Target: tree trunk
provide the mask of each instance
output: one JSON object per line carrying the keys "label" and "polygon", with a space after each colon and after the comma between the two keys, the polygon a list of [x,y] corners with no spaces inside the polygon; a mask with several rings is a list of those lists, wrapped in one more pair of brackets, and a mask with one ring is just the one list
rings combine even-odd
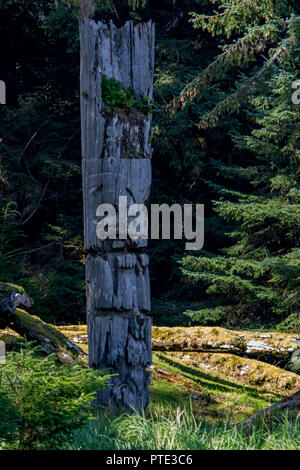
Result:
{"label": "tree trunk", "polygon": [[111,22],[108,26],[83,17],[80,24],[81,56],[81,105],[84,220],[84,233],[86,256],[87,313],[90,368],[107,369],[118,376],[111,378],[111,386],[99,393],[97,403],[108,405],[116,411],[128,411],[133,407],[139,411],[145,408],[149,401],[148,387],[150,374],[147,370],[151,363],[151,339],[150,292],[148,265],[148,256],[143,252],[147,245],[147,239],[101,240],[97,238],[96,227],[99,220],[96,216],[96,209],[101,204],[108,203],[113,205],[118,213],[119,196],[127,196],[128,205],[145,203],[149,197],[151,178],[151,117],[138,112],[108,112],[102,100],[101,85],[101,73],[109,78],[114,77],[126,87],[132,87],[136,100],[146,97],[150,103],[153,91],[154,51],[154,27],[153,23],[134,25],[128,22],[118,30]]}

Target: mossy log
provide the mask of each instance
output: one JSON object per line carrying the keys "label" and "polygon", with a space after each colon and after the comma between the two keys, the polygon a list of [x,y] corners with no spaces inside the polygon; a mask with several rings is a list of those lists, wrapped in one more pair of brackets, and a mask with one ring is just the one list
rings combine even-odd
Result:
{"label": "mossy log", "polygon": [[[240,359],[249,360],[256,360],[278,366],[285,366],[289,365],[292,371],[296,371],[300,368],[294,367],[295,363],[288,364],[294,351],[300,349],[300,337],[294,334],[271,332],[229,330],[219,327],[152,327],[152,351],[171,352],[182,354],[186,359],[190,353],[191,358],[196,354],[200,362],[206,362],[210,357],[214,357],[216,362],[221,362],[224,355],[231,355],[232,358],[236,358],[236,363],[240,364]],[[72,341],[79,343],[86,353],[88,352],[87,343],[87,325],[69,325],[58,327],[60,331]],[[214,366],[209,359],[210,366]]]}
{"label": "mossy log", "polygon": [[228,330],[224,328],[218,327],[153,327],[152,332],[152,347],[153,351],[190,351],[199,352],[228,353],[260,360],[273,364],[287,365],[290,360],[293,353],[300,348],[300,336],[282,333],[249,331]]}
{"label": "mossy log", "polygon": [[53,326],[46,323],[36,316],[31,315],[22,309],[17,308],[10,317],[11,321],[10,327],[22,336],[26,336],[28,340],[36,341],[46,353],[57,352],[61,350],[67,350],[76,355],[84,353],[79,346],[70,341],[58,330]]}
{"label": "mossy log", "polygon": [[32,300],[28,297],[23,288],[12,284],[0,283],[0,327],[3,329],[8,327],[29,340],[37,342],[47,354],[67,350],[75,355],[84,354],[80,347],[71,341],[56,328],[46,323],[38,317],[31,315],[18,307],[22,306],[29,307],[33,304]]}

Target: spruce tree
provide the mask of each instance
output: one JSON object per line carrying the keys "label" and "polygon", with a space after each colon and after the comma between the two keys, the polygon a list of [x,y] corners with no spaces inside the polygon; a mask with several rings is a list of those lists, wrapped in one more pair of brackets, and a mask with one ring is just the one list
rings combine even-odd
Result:
{"label": "spruce tree", "polygon": [[[232,243],[215,253],[201,253],[199,257],[187,256],[182,259],[181,268],[184,276],[197,285],[202,294],[202,304],[187,313],[193,323],[222,323],[251,326],[279,324],[281,328],[299,328],[300,220],[299,166],[300,108],[292,102],[293,84],[299,77],[299,41],[300,35],[299,18],[292,16],[287,18],[276,16],[278,30],[275,36],[277,44],[269,51],[269,58],[253,71],[249,78],[240,80],[235,91],[214,106],[209,115],[217,118],[212,120],[204,118],[207,127],[220,125],[219,116],[223,113],[236,113],[239,108],[244,127],[231,128],[229,132],[235,145],[231,156],[237,160],[236,164],[213,160],[209,161],[219,176],[219,182],[205,182],[216,191],[215,211],[222,219]],[[235,2],[227,2],[223,13],[207,20],[202,16],[193,19],[216,34],[224,28],[225,17],[234,19],[234,10],[228,11],[229,3],[239,8]],[[229,67],[240,66],[242,62],[233,54],[228,54]],[[224,80],[229,69],[226,65],[218,71]],[[240,108],[239,92],[244,87],[244,106]],[[257,51],[257,39],[254,48],[249,50],[253,58]],[[286,33],[279,30],[280,22],[286,26]],[[290,12],[292,2],[286,2],[286,11]],[[269,25],[265,25],[266,38],[270,33]],[[210,68],[216,72],[216,65],[221,58]],[[278,50],[283,51],[271,62]],[[262,2],[261,9],[270,7]],[[230,22],[225,30],[230,33]],[[232,31],[236,28],[232,22]],[[233,104],[237,98],[238,105]]]}

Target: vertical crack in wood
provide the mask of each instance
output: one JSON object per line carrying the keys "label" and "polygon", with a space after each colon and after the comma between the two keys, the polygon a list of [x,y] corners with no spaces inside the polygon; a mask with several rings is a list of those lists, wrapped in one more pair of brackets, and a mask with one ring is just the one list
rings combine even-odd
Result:
{"label": "vertical crack in wood", "polygon": [[[97,401],[118,411],[130,411],[132,407],[140,411],[147,407],[149,400],[148,388],[150,373],[147,369],[151,364],[151,334],[149,264],[148,256],[143,252],[147,245],[147,240],[101,240],[97,238],[96,227],[99,220],[95,215],[98,204],[109,203],[117,207],[119,196],[128,196],[128,206],[134,203],[146,203],[149,197],[151,180],[151,117],[137,112],[127,116],[120,112],[106,113],[101,94],[101,74],[115,78],[127,87],[132,87],[137,100],[146,96],[151,100],[153,92],[154,58],[154,26],[151,21],[146,24],[134,25],[128,22],[119,30],[111,23],[107,25],[85,18],[80,23],[81,59],[80,75],[83,191],[84,215],[84,236],[86,252],[87,317],[89,340],[89,365],[96,369],[106,369],[117,375],[111,378],[111,385],[99,393]],[[140,158],[123,158],[124,150],[132,149]]]}

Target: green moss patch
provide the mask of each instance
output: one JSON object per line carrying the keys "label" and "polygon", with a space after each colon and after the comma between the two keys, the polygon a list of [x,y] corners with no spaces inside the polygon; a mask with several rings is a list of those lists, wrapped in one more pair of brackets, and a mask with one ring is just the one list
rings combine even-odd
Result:
{"label": "green moss patch", "polygon": [[[237,422],[265,407],[269,406],[280,399],[282,395],[275,393],[270,393],[259,390],[254,386],[248,386],[236,382],[230,377],[226,378],[217,372],[202,370],[195,366],[184,364],[169,353],[154,353],[153,360],[154,365],[152,382],[150,388],[151,397],[150,410],[157,413],[174,411],[178,407],[192,410],[194,415],[199,419],[213,422],[230,420],[232,422]],[[164,371],[164,374],[159,371]]]}
{"label": "green moss patch", "polygon": [[8,328],[4,330],[0,330],[0,341],[4,341],[6,348],[7,351],[11,351],[17,348],[20,343],[21,338],[22,337],[13,331]]}
{"label": "green moss patch", "polygon": [[167,352],[166,357],[179,362],[185,366],[191,367],[209,374],[216,374],[221,378],[226,378],[235,383],[245,386],[250,386],[263,391],[283,395],[289,395],[297,392],[300,388],[300,376],[294,373],[260,361],[224,353],[197,353]]}
{"label": "green moss patch", "polygon": [[[195,416],[213,422],[221,420],[236,422],[278,401],[284,396],[290,395],[300,388],[300,377],[296,374],[275,366],[254,359],[226,353],[182,351],[153,352],[152,378],[150,388],[151,400],[148,411],[159,414],[163,412],[170,413],[179,408],[192,409]],[[243,338],[247,341],[262,339],[266,341],[271,340],[278,346],[289,346],[294,336],[276,333],[268,333],[266,339],[261,332],[227,330],[219,327],[194,327],[190,328],[176,327],[153,327],[153,344],[158,341],[188,346],[195,344],[214,342],[219,345],[231,343],[243,350],[245,346]],[[78,341],[83,350],[88,353],[87,334],[87,325],[76,325],[74,326],[62,326],[58,329],[72,341]]]}
{"label": "green moss patch", "polygon": [[102,74],[102,99],[106,106],[107,113],[113,112],[120,111],[128,113],[135,111],[139,112],[145,116],[151,113],[152,106],[148,102],[150,97],[146,96],[139,100],[134,97],[133,89],[131,87],[127,87],[127,88],[118,81],[113,77],[109,78],[104,74]]}
{"label": "green moss patch", "polygon": [[153,348],[159,350],[188,351],[221,350],[238,353],[242,355],[246,353],[259,355],[263,358],[265,354],[271,357],[290,357],[295,350],[298,349],[298,341],[299,337],[297,335],[275,332],[262,332],[242,330],[230,330],[219,327],[153,327],[152,332],[152,340]]}

